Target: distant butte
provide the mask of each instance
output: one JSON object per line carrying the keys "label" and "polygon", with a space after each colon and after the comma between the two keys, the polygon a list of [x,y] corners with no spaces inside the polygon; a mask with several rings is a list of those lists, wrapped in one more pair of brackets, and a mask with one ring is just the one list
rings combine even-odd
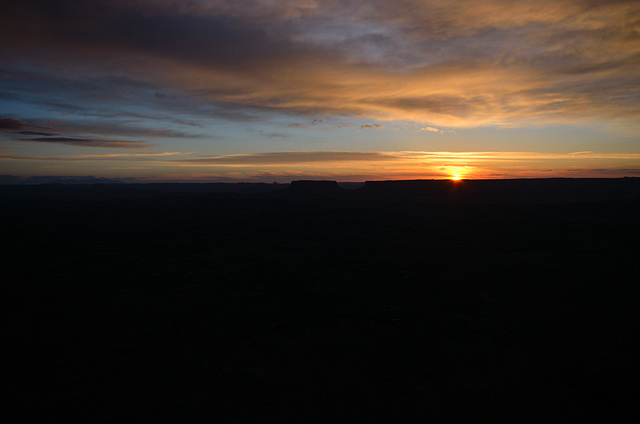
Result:
{"label": "distant butte", "polygon": [[326,180],[298,180],[296,181],[292,181],[289,187],[274,193],[275,194],[287,197],[310,197],[314,198],[323,197],[346,197],[348,191],[340,187],[336,181]]}

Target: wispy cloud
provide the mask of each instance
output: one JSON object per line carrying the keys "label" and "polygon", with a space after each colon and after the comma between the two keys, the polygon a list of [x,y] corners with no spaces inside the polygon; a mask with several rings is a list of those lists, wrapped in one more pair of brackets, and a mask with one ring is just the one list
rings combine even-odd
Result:
{"label": "wispy cloud", "polygon": [[569,153],[572,155],[591,155],[595,152],[591,151],[578,151],[580,152],[575,152]]}

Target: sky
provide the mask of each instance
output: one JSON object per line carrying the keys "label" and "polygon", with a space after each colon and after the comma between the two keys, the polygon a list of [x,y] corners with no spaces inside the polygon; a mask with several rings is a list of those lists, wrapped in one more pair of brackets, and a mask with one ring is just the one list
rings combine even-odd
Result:
{"label": "sky", "polygon": [[330,179],[340,181],[467,178],[613,177],[640,176],[640,1],[559,0],[396,0],[392,1],[304,0],[25,0],[6,2],[0,15],[0,176],[89,176],[146,181],[238,181],[285,182],[301,179]]}

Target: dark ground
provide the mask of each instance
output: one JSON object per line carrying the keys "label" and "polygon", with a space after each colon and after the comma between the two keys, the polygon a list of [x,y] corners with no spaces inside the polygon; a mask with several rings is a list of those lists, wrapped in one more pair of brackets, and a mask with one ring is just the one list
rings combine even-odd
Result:
{"label": "dark ground", "polygon": [[499,196],[460,198],[379,195],[327,190],[305,196],[295,191],[271,191],[261,186],[252,193],[212,193],[205,190],[135,189],[123,186],[0,186],[4,299],[9,299],[7,338],[9,403],[23,421],[61,422],[309,423],[313,422],[640,423],[640,408],[635,393],[640,376],[638,339],[638,270],[640,230],[640,198],[637,189],[571,200],[571,196]]}

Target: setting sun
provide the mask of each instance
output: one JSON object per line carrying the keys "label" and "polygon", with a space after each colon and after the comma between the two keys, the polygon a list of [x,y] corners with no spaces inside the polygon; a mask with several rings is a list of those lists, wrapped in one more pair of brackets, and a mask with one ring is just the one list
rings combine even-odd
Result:
{"label": "setting sun", "polygon": [[460,175],[455,175],[451,177],[451,180],[455,181],[459,181],[463,179],[462,178]]}

